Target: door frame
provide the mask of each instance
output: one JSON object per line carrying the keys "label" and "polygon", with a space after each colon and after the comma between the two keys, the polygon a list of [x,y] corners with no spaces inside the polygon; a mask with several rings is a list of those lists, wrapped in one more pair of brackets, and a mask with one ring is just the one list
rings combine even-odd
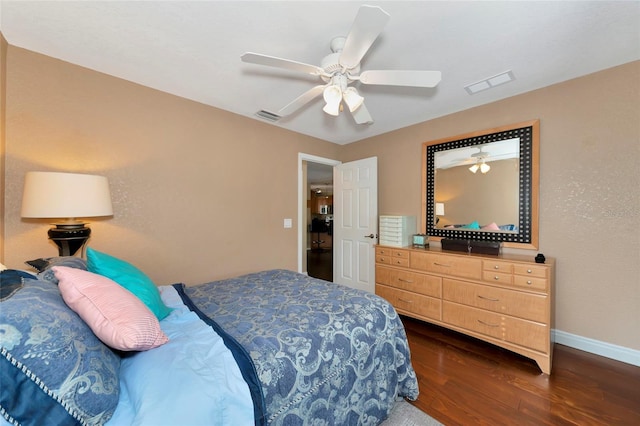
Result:
{"label": "door frame", "polygon": [[299,152],[298,157],[298,227],[297,260],[298,272],[303,273],[302,267],[303,259],[303,255],[306,256],[306,243],[303,247],[304,239],[304,235],[306,235],[306,224],[305,216],[307,205],[307,182],[303,168],[303,161],[333,166],[341,164],[343,162],[336,160]]}

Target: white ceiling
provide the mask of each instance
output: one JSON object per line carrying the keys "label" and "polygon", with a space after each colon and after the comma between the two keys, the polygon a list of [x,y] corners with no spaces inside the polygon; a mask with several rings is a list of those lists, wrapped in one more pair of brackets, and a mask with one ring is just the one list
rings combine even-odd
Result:
{"label": "white ceiling", "polygon": [[[362,2],[342,1],[46,1],[42,2],[0,0],[0,27],[7,43],[261,121],[254,113],[262,109],[276,111],[319,82],[317,77],[241,62],[240,55],[250,51],[316,65],[330,52],[329,43],[334,36],[346,35]],[[640,59],[640,1],[467,2],[462,1],[373,1],[365,3],[382,7],[392,18],[361,63],[363,70],[384,69],[441,70],[442,82],[434,89],[376,86],[357,86],[375,123],[371,125],[356,125],[347,110],[335,118],[322,112],[323,101],[319,99],[273,125],[339,144],[345,144],[615,66]],[[470,96],[463,87],[511,69],[516,80]]]}
{"label": "white ceiling", "polygon": [[459,166],[473,165],[480,161],[488,162],[504,160],[515,158],[519,158],[520,142],[520,138],[512,138],[483,144],[459,148],[436,152],[434,158],[434,163],[435,169],[444,169]]}

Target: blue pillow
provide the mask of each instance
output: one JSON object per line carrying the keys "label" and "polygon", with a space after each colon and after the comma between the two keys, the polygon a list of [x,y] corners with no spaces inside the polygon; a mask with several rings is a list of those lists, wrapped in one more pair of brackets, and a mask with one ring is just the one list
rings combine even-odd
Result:
{"label": "blue pillow", "polygon": [[86,261],[82,258],[71,256],[59,256],[61,257],[42,258],[26,261],[25,263],[38,271],[38,278],[45,281],[50,281],[57,284],[58,280],[51,268],[54,266],[65,266],[83,270],[87,270]]}
{"label": "blue pillow", "polygon": [[23,285],[23,279],[36,279],[35,275],[23,271],[10,269],[6,269],[1,271],[0,272],[0,301],[7,299],[17,292]]}
{"label": "blue pillow", "polygon": [[49,424],[103,424],[110,419],[118,403],[120,358],[97,338],[83,320],[64,303],[58,288],[53,282],[24,279],[22,288],[11,297],[0,303],[0,404],[0,411],[8,422],[25,426]]}
{"label": "blue pillow", "polygon": [[158,289],[151,279],[136,267],[122,260],[88,247],[87,250],[87,263],[89,271],[106,277],[116,282],[137,296],[154,314],[160,320],[164,319],[171,311],[162,301]]}

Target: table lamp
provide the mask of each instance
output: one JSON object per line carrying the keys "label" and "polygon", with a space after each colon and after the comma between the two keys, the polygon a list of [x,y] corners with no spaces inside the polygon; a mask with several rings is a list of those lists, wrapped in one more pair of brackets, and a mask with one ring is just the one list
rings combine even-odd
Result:
{"label": "table lamp", "polygon": [[63,219],[59,222],[54,222],[55,227],[48,230],[49,237],[59,248],[59,256],[72,256],[85,244],[89,237],[91,232],[90,228],[86,227],[86,222],[77,218],[112,216],[113,212],[107,177],[93,175],[55,172],[28,172],[25,177],[21,214],[22,218],[38,218]]}
{"label": "table lamp", "polygon": [[440,216],[444,216],[445,214],[445,207],[444,203],[436,203],[435,206],[435,212],[436,220],[436,224],[439,222],[440,218]]}

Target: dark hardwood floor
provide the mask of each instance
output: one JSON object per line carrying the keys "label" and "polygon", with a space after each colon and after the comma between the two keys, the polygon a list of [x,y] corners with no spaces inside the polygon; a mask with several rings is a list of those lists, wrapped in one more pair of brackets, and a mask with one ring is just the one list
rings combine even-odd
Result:
{"label": "dark hardwood floor", "polygon": [[333,281],[333,252],[332,248],[324,248],[319,250],[317,249],[307,250],[307,274],[310,276],[328,281]]}
{"label": "dark hardwood floor", "polygon": [[541,373],[535,362],[492,345],[434,325],[403,317],[412,354],[412,362],[419,380],[420,394],[414,405],[446,425],[640,425],[640,368],[561,345],[555,344],[552,373],[549,377]]}
{"label": "dark hardwood floor", "polygon": [[[450,330],[402,316],[411,350],[413,365],[419,380],[420,392],[419,399],[412,404],[447,426],[464,425],[577,425],[581,426],[600,425],[620,426],[625,425],[640,426],[640,368],[558,344],[555,345],[551,375],[543,375],[534,361],[495,346]],[[309,275],[332,281],[332,253],[309,251],[308,256],[308,269]]]}

